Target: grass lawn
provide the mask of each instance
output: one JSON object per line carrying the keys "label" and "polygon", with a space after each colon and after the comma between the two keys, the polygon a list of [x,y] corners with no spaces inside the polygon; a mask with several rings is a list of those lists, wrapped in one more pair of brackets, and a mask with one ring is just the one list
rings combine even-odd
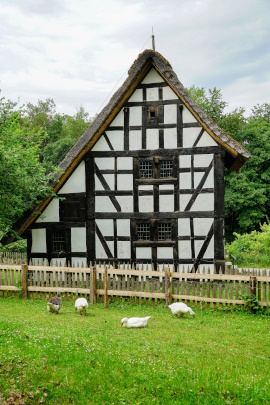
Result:
{"label": "grass lawn", "polygon": [[[174,318],[169,310],[162,304],[155,306],[145,305],[139,306],[126,302],[109,304],[109,309],[105,310],[102,303],[89,307],[86,318],[75,313],[73,303],[64,301],[59,315],[48,313],[45,301],[35,299],[25,300],[13,297],[0,297],[0,404],[112,404],[270,404],[270,317],[242,312],[213,311],[209,309],[194,309],[197,317]],[[146,329],[124,329],[119,325],[123,317],[151,315]]]}

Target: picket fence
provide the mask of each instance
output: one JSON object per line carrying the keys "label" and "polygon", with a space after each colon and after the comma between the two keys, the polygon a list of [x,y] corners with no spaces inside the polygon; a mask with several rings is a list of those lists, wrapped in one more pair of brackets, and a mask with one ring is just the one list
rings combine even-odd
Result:
{"label": "picket fence", "polygon": [[0,295],[4,296],[17,295],[23,298],[34,298],[47,299],[59,291],[65,300],[74,300],[79,296],[83,296],[88,299],[90,303],[103,302],[106,308],[110,301],[123,299],[137,303],[156,303],[165,301],[167,305],[175,301],[182,301],[192,305],[200,307],[204,305],[216,309],[217,305],[221,308],[225,306],[231,309],[235,306],[246,305],[246,297],[256,297],[260,306],[265,307],[270,307],[270,274],[264,269],[248,269],[236,270],[231,267],[227,267],[224,274],[216,268],[211,274],[210,268],[202,267],[199,273],[189,268],[177,269],[164,266],[160,271],[156,271],[150,266],[132,266],[128,264],[123,264],[116,266],[96,263],[88,268],[80,267],[63,267],[43,265],[1,263],[0,268]]}

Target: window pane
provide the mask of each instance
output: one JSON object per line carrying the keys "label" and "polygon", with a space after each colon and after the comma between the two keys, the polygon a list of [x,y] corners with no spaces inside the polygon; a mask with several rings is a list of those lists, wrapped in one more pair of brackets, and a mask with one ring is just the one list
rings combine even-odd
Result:
{"label": "window pane", "polygon": [[171,160],[161,160],[160,163],[160,176],[161,178],[168,177],[172,177],[173,175],[173,161]]}
{"label": "window pane", "polygon": [[66,248],[65,233],[64,231],[57,231],[59,232],[55,232],[52,234],[53,250],[55,252],[61,252],[61,251],[65,252]]}
{"label": "window pane", "polygon": [[146,223],[139,223],[141,224],[137,224],[137,236],[138,240],[150,240],[150,224]]}
{"label": "window pane", "polygon": [[139,162],[140,176],[142,178],[149,178],[153,177],[152,174],[152,161],[141,161]]}
{"label": "window pane", "polygon": [[159,223],[158,226],[158,240],[170,240],[171,238],[171,224],[169,223]]}

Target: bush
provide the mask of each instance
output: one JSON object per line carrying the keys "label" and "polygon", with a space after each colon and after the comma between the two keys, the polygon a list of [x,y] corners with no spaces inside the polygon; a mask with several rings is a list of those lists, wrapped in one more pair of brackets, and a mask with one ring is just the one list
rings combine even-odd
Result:
{"label": "bush", "polygon": [[238,265],[248,267],[270,267],[270,223],[265,223],[259,227],[262,229],[258,232],[254,231],[249,234],[245,234],[241,235],[236,233],[233,234],[236,238],[231,244],[225,245],[228,251],[230,256],[234,256]]}

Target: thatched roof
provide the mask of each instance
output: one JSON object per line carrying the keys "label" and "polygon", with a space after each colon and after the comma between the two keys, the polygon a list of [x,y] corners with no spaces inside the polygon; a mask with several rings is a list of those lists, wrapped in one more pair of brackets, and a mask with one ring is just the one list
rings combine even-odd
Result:
{"label": "thatched roof", "polygon": [[[246,149],[229,136],[210,119],[191,97],[174,72],[170,64],[162,55],[155,51],[151,50],[145,50],[137,58],[129,70],[127,78],[123,84],[115,93],[107,105],[103,109],[93,122],[68,153],[60,165],[62,172],[53,184],[51,184],[56,193],[65,181],[79,164],[87,151],[91,149],[107,127],[115,117],[151,68],[155,68],[164,80],[181,100],[183,104],[193,115],[212,138],[225,149],[229,157],[228,161],[231,169],[238,172],[251,155]],[[42,212],[53,197],[49,197],[46,201],[43,201],[40,206],[35,206],[19,219],[13,228],[18,234],[22,235],[25,231],[37,217],[36,212]],[[2,240],[3,244],[10,243],[14,238],[8,237]]]}

